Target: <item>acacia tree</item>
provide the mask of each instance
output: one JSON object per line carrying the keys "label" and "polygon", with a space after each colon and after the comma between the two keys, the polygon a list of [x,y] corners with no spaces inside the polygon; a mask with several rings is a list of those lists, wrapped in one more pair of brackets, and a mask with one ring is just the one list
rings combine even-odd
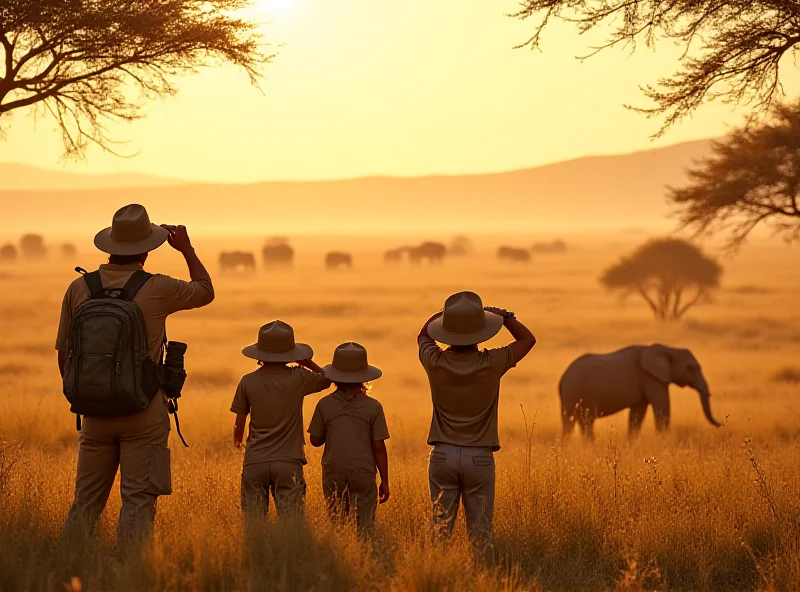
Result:
{"label": "acacia tree", "polygon": [[635,250],[631,255],[623,257],[604,272],[600,279],[601,284],[609,290],[619,292],[623,298],[635,293],[645,300],[657,319],[668,321],[679,320],[693,306],[709,299],[711,291],[718,287],[722,269],[718,263],[704,254],[697,246],[681,239],[673,238],[664,238],[649,241]]}
{"label": "acacia tree", "polygon": [[593,49],[589,56],[609,47],[622,46],[634,49],[641,43],[652,49],[660,38],[683,48],[678,69],[673,75],[643,87],[644,94],[655,103],[653,107],[633,109],[651,116],[664,116],[663,124],[656,135],[661,135],[673,124],[690,114],[707,99],[752,105],[754,116],[763,113],[782,92],[779,80],[779,67],[784,57],[795,53],[800,39],[800,3],[796,0],[522,0],[522,8],[513,16],[534,21],[534,33],[523,46],[539,49],[543,32],[549,23],[559,20],[575,24],[581,33],[608,27],[612,30],[606,43]]}
{"label": "acacia tree", "polygon": [[145,100],[176,94],[175,79],[202,66],[226,62],[240,67],[255,85],[260,75],[260,67],[273,57],[266,53],[255,23],[235,17],[236,12],[249,4],[250,0],[1,0],[0,5],[0,116],[0,125],[7,123],[11,112],[28,107],[53,118],[61,132],[66,155],[80,156],[91,143],[113,152],[113,142],[108,134],[108,124],[114,121],[131,121],[142,117]]}
{"label": "acacia tree", "polygon": [[735,130],[722,140],[713,142],[711,155],[700,160],[688,173],[688,184],[679,188],[669,188],[669,198],[677,207],[677,214],[683,227],[702,232],[728,232],[730,248],[739,246],[757,225],[763,224],[788,240],[796,239],[800,233],[800,102],[790,105],[778,105],[772,110],[773,118],[760,127],[748,126]]}

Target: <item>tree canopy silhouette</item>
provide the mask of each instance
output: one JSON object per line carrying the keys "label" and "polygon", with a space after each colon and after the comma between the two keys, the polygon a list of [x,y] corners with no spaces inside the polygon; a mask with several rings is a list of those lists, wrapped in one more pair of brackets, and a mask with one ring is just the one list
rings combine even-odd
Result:
{"label": "tree canopy silhouette", "polygon": [[748,126],[735,130],[724,139],[712,143],[712,155],[700,160],[688,173],[688,183],[682,188],[669,188],[669,198],[677,207],[677,213],[683,227],[693,229],[698,232],[721,232],[729,234],[729,247],[739,246],[757,225],[763,224],[788,240],[796,239],[800,233],[800,120],[800,102],[792,105],[780,104],[773,108],[771,120],[760,127]]}
{"label": "tree canopy silhouette", "polygon": [[779,67],[784,56],[795,53],[800,37],[800,4],[793,0],[522,0],[522,8],[512,16],[535,21],[533,36],[520,46],[540,47],[542,35],[548,24],[557,20],[575,24],[581,33],[608,27],[612,29],[609,39],[602,46],[593,48],[592,55],[606,48],[620,46],[636,49],[639,43],[653,49],[660,38],[672,42],[683,49],[678,69],[672,76],[660,79],[656,84],[642,87],[646,96],[654,102],[654,107],[633,109],[651,116],[664,116],[664,121],[656,135],[661,135],[673,124],[690,114],[707,99],[752,105],[754,116],[762,113],[782,91],[779,80]]}
{"label": "tree canopy silhouette", "polygon": [[682,239],[664,238],[649,241],[607,269],[600,278],[601,284],[609,290],[620,292],[623,298],[631,294],[637,294],[646,301],[656,318],[667,321],[678,320],[693,306],[709,298],[712,290],[718,287],[722,269],[718,263],[704,254],[698,247]]}
{"label": "tree canopy silhouette", "polygon": [[142,107],[148,99],[176,95],[175,79],[202,66],[226,62],[241,67],[255,85],[260,75],[260,67],[273,57],[266,52],[255,23],[235,17],[236,12],[249,4],[250,0],[4,0],[0,4],[0,114],[0,125],[7,122],[10,112],[32,106],[37,113],[52,117],[60,130],[66,155],[81,155],[91,143],[111,152],[115,142],[108,136],[108,123],[115,121],[131,121],[143,117]]}

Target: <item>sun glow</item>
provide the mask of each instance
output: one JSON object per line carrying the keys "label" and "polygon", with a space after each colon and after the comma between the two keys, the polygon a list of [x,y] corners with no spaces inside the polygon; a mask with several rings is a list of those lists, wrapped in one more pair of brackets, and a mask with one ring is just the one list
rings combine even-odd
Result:
{"label": "sun glow", "polygon": [[292,14],[298,4],[298,0],[256,0],[256,6],[260,12],[270,18],[277,18],[286,17]]}

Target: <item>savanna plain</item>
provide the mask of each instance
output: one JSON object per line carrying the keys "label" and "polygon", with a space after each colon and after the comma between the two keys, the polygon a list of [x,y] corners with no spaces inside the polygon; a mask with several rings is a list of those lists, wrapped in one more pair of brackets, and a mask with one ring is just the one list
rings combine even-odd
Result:
{"label": "savanna plain", "polygon": [[[215,267],[221,240],[195,241],[214,278],[218,298],[210,307],[173,316],[167,328],[171,339],[188,342],[188,379],[181,402],[181,425],[191,447],[183,449],[173,430],[173,496],[160,498],[153,550],[136,557],[120,558],[114,549],[114,526],[120,501],[115,487],[96,540],[67,545],[58,536],[73,493],[77,434],[60,386],[53,347],[62,295],[78,264],[91,269],[102,261],[88,241],[75,261],[59,259],[0,267],[0,588],[4,591],[95,590],[255,591],[263,590],[800,590],[800,354],[800,276],[797,272],[797,250],[780,243],[755,243],[722,260],[726,272],[713,302],[692,310],[680,324],[666,325],[653,320],[645,304],[633,299],[623,305],[596,282],[601,270],[630,248],[629,237],[575,237],[568,253],[536,256],[530,264],[498,263],[492,255],[498,243],[477,243],[477,254],[435,266],[385,266],[380,259],[385,240],[362,238],[302,242],[295,270],[220,275]],[[298,339],[314,346],[318,363],[328,362],[336,344],[350,340],[361,342],[384,373],[370,393],[384,404],[390,428],[391,501],[379,508],[377,533],[361,541],[351,528],[334,528],[327,521],[320,489],[320,451],[308,447],[306,519],[295,523],[271,521],[251,537],[244,536],[238,504],[242,455],[232,446],[230,402],[239,376],[255,368],[239,351],[254,340],[259,326],[278,317],[294,325]],[[494,549],[486,555],[474,555],[465,539],[462,515],[453,542],[430,541],[426,437],[432,411],[426,379],[417,359],[416,336],[421,324],[453,292],[464,289],[479,291],[486,304],[508,308],[533,330],[539,342],[529,357],[505,377],[501,392]],[[689,348],[696,354],[712,389],[712,411],[725,425],[718,430],[704,421],[696,392],[672,387],[673,429],[665,436],[655,434],[651,413],[638,440],[628,442],[626,414],[599,420],[594,444],[562,439],[556,383],[570,361],[581,354],[654,341]],[[328,248],[350,248],[356,257],[353,271],[326,272],[321,259]],[[149,269],[186,277],[179,255],[165,246],[148,263]],[[258,250],[260,242],[239,237],[237,246]],[[319,396],[310,396],[305,409],[306,425]]]}

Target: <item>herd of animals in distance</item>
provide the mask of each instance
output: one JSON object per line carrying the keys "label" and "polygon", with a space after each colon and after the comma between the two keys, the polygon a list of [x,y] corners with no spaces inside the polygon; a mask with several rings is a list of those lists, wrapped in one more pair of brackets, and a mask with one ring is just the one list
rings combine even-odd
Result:
{"label": "herd of animals in distance", "polygon": [[[383,254],[384,262],[388,264],[397,264],[407,261],[412,264],[441,264],[447,256],[465,256],[472,251],[471,241],[465,237],[456,237],[448,244],[430,241],[411,246],[402,246],[388,250]],[[497,255],[499,259],[519,263],[526,263],[531,261],[532,254],[541,253],[563,253],[567,251],[567,243],[559,238],[551,242],[536,243],[529,249],[503,245],[498,248]],[[295,250],[290,244],[288,238],[276,237],[267,240],[260,254],[264,267],[290,267],[294,264]],[[219,256],[219,266],[222,271],[255,271],[257,266],[256,254],[246,251],[223,251]],[[325,267],[332,270],[341,269],[353,269],[354,259],[352,252],[332,251],[325,254],[324,259]]]}
{"label": "herd of animals in distance", "polygon": [[[405,260],[412,264],[428,263],[433,264],[442,263],[447,256],[455,257],[469,255],[473,249],[472,242],[467,237],[457,236],[448,244],[432,241],[428,241],[412,246],[402,246],[387,250],[384,254],[384,260],[387,264],[400,263]],[[46,244],[43,236],[36,234],[26,234],[21,237],[17,244],[8,242],[0,247],[0,262],[12,263],[21,258],[30,259],[40,259],[52,253],[54,248]],[[567,251],[567,243],[559,238],[551,242],[537,242],[529,249],[502,245],[497,250],[498,259],[514,262],[526,263],[531,261],[532,254],[543,253],[563,253]],[[261,256],[264,267],[290,267],[294,265],[295,251],[288,238],[274,237],[267,240],[261,252]],[[218,262],[221,271],[255,271],[257,267],[256,255],[252,252],[244,251],[222,251],[219,256]],[[354,265],[354,258],[351,252],[331,251],[326,254],[324,260],[325,267],[329,269],[352,269]],[[62,257],[71,258],[77,255],[77,248],[71,243],[65,242],[57,245],[56,250]]]}
{"label": "herd of animals in distance", "polygon": [[[698,361],[688,349],[653,344],[649,346],[633,346],[602,354],[587,354],[576,359],[565,371],[559,384],[563,433],[568,437],[577,423],[584,438],[594,440],[594,424],[597,419],[629,410],[629,434],[634,437],[639,431],[648,408],[653,407],[657,430],[666,432],[670,423],[669,385],[693,388],[699,395],[702,410],[707,422],[716,427],[723,425],[711,414],[710,389]],[[666,322],[680,320],[691,307],[708,300],[719,286],[723,269],[720,263],[690,242],[677,238],[668,237],[649,240],[608,267],[599,279],[604,288],[624,295],[636,292],[647,302],[656,318]],[[464,257],[474,252],[472,241],[465,236],[455,236],[448,244],[431,241],[389,249],[382,255],[386,264],[442,264],[446,258]],[[26,234],[15,244],[10,243],[0,247],[0,262],[9,263],[18,259],[40,259],[56,252],[67,259],[78,253],[73,244],[47,245],[41,235]],[[523,264],[529,262],[534,254],[563,254],[570,249],[565,241],[558,239],[548,242],[538,242],[527,248],[500,245],[495,254],[500,260]],[[295,260],[295,250],[286,237],[272,237],[265,241],[261,254],[263,268],[292,268]],[[222,251],[218,260],[220,271],[232,273],[257,271],[256,254],[246,251]],[[324,266],[330,270],[353,269],[355,260],[351,252],[331,251],[324,254]],[[781,381],[799,382],[800,375],[793,374],[781,377]]]}

